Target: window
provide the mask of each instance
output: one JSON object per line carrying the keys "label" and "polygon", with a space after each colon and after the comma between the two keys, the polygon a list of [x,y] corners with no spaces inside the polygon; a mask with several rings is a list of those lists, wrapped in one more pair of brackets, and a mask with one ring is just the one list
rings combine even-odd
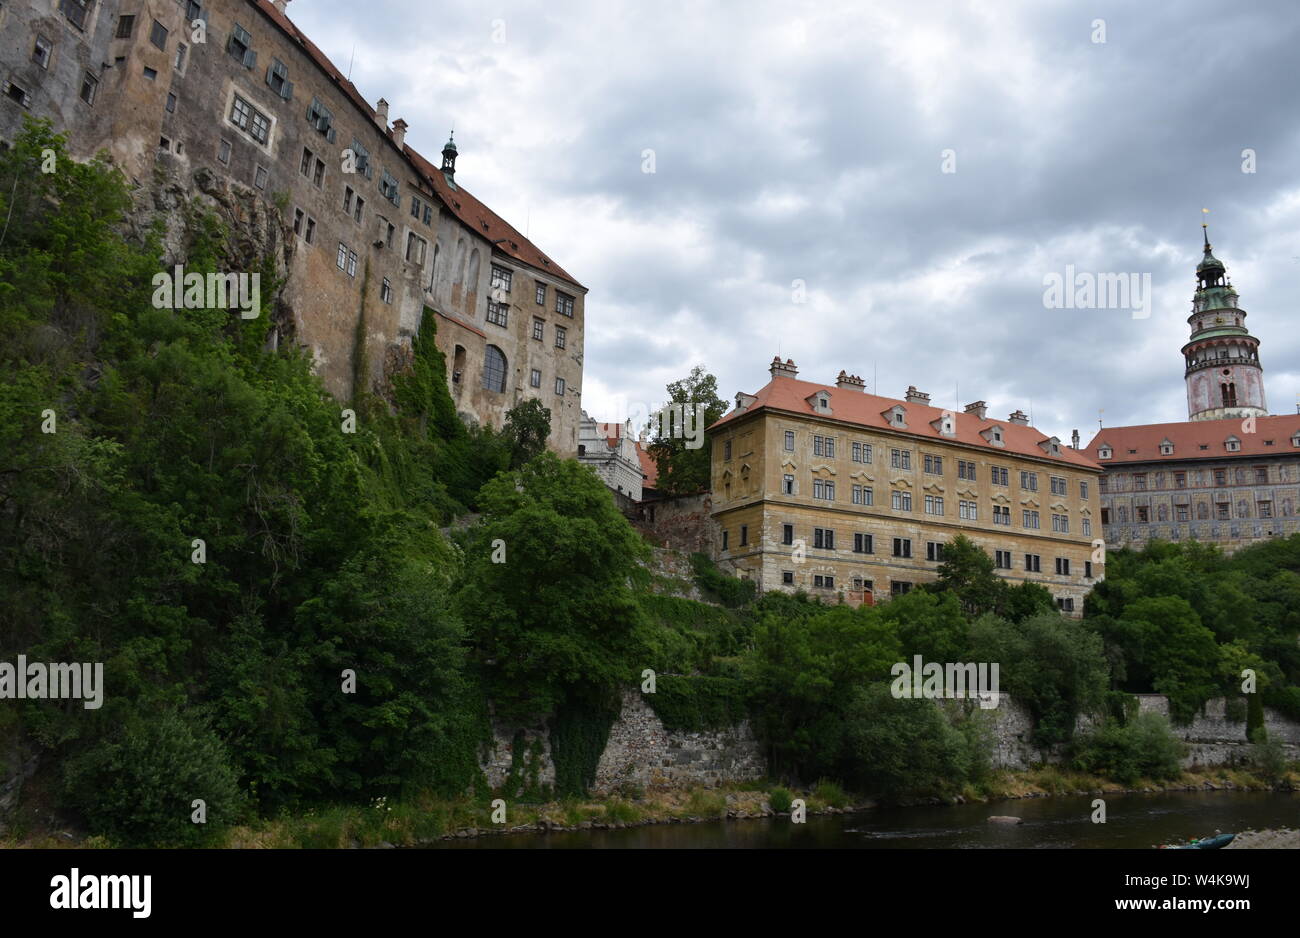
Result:
{"label": "window", "polygon": [[353,214],[354,220],[359,223],[362,221],[363,211],[365,201],[362,197],[358,195],[355,200]]}
{"label": "window", "polygon": [[1050,486],[1051,495],[1067,496],[1068,492],[1068,484],[1066,479],[1062,477],[1049,476]]}
{"label": "window", "polygon": [[[1082,535],[1091,537],[1092,531],[1091,519],[1086,517],[1081,520]],[[1184,516],[1181,520],[1187,520]]]}
{"label": "window", "polygon": [[910,450],[891,449],[891,468],[907,470],[911,470],[911,454]]}
{"label": "window", "polygon": [[499,289],[505,292],[510,292],[512,284],[512,271],[506,268],[500,267],[495,264],[491,266],[491,272],[490,287],[493,289]]}
{"label": "window", "polygon": [[1092,561],[1084,561],[1084,577],[1089,579],[1093,578],[1092,565]]}
{"label": "window", "polygon": [[541,342],[544,338],[544,320],[534,318],[533,323],[532,338]]}
{"label": "window", "polygon": [[869,554],[874,552],[873,535],[860,533],[855,533],[853,551],[859,553],[867,553]]}
{"label": "window", "polygon": [[1041,572],[1041,559],[1039,555],[1026,553],[1025,556],[1025,572]]}
{"label": "window", "polygon": [[1069,533],[1069,519],[1067,515],[1052,513],[1052,530],[1056,533]]}
{"label": "window", "polygon": [[160,50],[164,50],[169,31],[157,20],[153,20],[150,35],[150,43]]}
{"label": "window", "polygon": [[256,53],[251,50],[251,35],[239,25],[235,24],[227,44],[227,52],[247,68],[252,68],[256,63]]}
{"label": "window", "polygon": [[782,491],[783,494],[792,495],[794,494],[794,487],[795,479],[792,474],[783,474]]}
{"label": "window", "polygon": [[835,454],[835,437],[823,437],[814,435],[813,439],[814,447],[814,455],[821,455],[830,458],[834,458]]}
{"label": "window", "polygon": [[1110,520],[1109,515],[1110,513],[1108,508],[1101,508],[1101,521],[1103,525],[1109,524]]}
{"label": "window", "polygon": [[504,392],[506,387],[506,359],[501,350],[495,346],[487,345],[485,352],[485,358],[483,380],[483,387],[491,391]]}
{"label": "window", "polygon": [[562,349],[566,347],[567,333],[565,327],[560,326],[556,326],[554,330],[555,332],[555,347]]}
{"label": "window", "polygon": [[135,19],[135,15],[119,15],[115,37],[121,39],[128,38],[132,35],[134,27]]}
{"label": "window", "polygon": [[535,301],[537,305],[545,306],[546,296],[546,285],[541,283],[537,283],[535,291]]}
{"label": "window", "polygon": [[257,189],[261,190],[265,189],[268,177],[268,170],[262,166],[257,166],[255,169],[254,184]]}
{"label": "window", "polygon": [[397,180],[386,170],[384,170],[381,177],[380,188],[381,193],[394,205],[400,205],[400,188]]}
{"label": "window", "polygon": [[723,551],[728,550],[729,532],[725,528],[722,532],[722,542],[721,546]]}
{"label": "window", "polygon": [[493,301],[489,300],[487,306],[486,321],[504,327],[507,327],[509,308],[508,304],[499,304]]}
{"label": "window", "polygon": [[566,294],[556,291],[556,312],[569,317],[574,316],[574,298]]}
{"label": "window", "polygon": [[924,499],[925,513],[929,514],[944,515],[944,498],[940,496],[925,495]]}
{"label": "window", "polygon": [[1074,599],[1071,597],[1065,597],[1056,599],[1059,610],[1065,612],[1074,612]]}
{"label": "window", "polygon": [[933,562],[943,562],[943,552],[944,544],[940,542],[927,542],[927,560]]}
{"label": "window", "polygon": [[71,23],[79,30],[84,30],[85,21],[90,9],[91,0],[60,0],[59,8]]}
{"label": "window", "polygon": [[1062,576],[1068,576],[1070,573],[1070,562],[1069,558],[1059,558],[1055,558],[1056,574]]}
{"label": "window", "polygon": [[904,595],[910,592],[913,585],[911,582],[899,581],[891,581],[891,595],[894,596]]}
{"label": "window", "polygon": [[834,482],[829,480],[813,479],[813,495],[814,499],[834,500]]}
{"label": "window", "polygon": [[872,463],[872,445],[868,443],[853,442],[851,449],[851,457],[853,462],[868,464]]}
{"label": "window", "polygon": [[236,94],[233,98],[232,107],[229,119],[230,123],[241,129],[259,143],[266,143],[269,133],[269,118],[251,105],[247,100]]}
{"label": "window", "polygon": [[98,80],[92,73],[87,71],[83,75],[83,80],[79,95],[82,101],[89,105],[93,105],[97,92]]}
{"label": "window", "polygon": [[924,472],[932,474],[943,474],[943,464],[941,456],[934,456],[926,454],[924,457]]}
{"label": "window", "polygon": [[174,68],[176,71],[183,72],[186,57],[187,47],[184,43],[178,44],[176,56],[174,62]]}
{"label": "window", "polygon": [[1009,472],[1007,468],[994,466],[990,470],[992,483],[998,485],[1005,486],[1009,486]]}
{"label": "window", "polygon": [[266,79],[268,85],[278,96],[287,101],[292,99],[293,84],[287,78],[288,73],[287,66],[279,60],[273,58],[272,64],[268,69]]}
{"label": "window", "polygon": [[782,571],[782,581],[784,585],[792,585],[794,581],[794,576],[793,571]]}
{"label": "window", "polygon": [[1214,471],[1214,482],[1216,486],[1223,486],[1227,484],[1226,477],[1226,470],[1220,469]]}
{"label": "window", "polygon": [[1257,504],[1257,516],[1262,519],[1271,519],[1273,516],[1272,505],[1272,501],[1259,501]]}
{"label": "window", "polygon": [[423,204],[419,197],[413,195],[411,201],[411,215],[417,220],[419,220],[421,216],[421,211]]}
{"label": "window", "polygon": [[1011,526],[1011,510],[1009,506],[1003,506],[993,505],[993,520],[996,525]]}
{"label": "window", "polygon": [[1255,467],[1255,482],[1258,484],[1267,484],[1269,480],[1267,467]]}
{"label": "window", "polygon": [[793,452],[795,447],[795,432],[791,430],[786,430],[784,433],[784,450],[788,452]]}
{"label": "window", "polygon": [[814,586],[830,589],[834,587],[834,580],[833,576],[827,575],[814,575]]}
{"label": "window", "polygon": [[48,69],[49,64],[52,52],[52,46],[49,40],[42,36],[37,34],[32,54],[32,61],[43,69]]}
{"label": "window", "polygon": [[345,186],[345,192],[343,206],[343,210],[345,214],[351,214],[354,195],[354,190],[349,186]]}
{"label": "window", "polygon": [[530,373],[530,386],[534,388],[540,388],[542,375],[540,370],[536,369],[532,369]]}
{"label": "window", "polygon": [[[345,270],[348,253],[348,248],[343,242],[339,242],[336,263],[339,270]],[[295,231],[297,231],[297,223],[295,220]],[[300,210],[295,214],[301,215]]]}
{"label": "window", "polygon": [[1133,487],[1135,491],[1145,491],[1147,488],[1147,473],[1133,473]]}
{"label": "window", "polygon": [[[1181,522],[1189,520],[1189,507],[1185,505],[1176,506],[1176,519]],[[1091,534],[1086,518],[1084,528],[1084,534]]]}
{"label": "window", "polygon": [[143,77],[147,80],[153,81],[156,80],[157,74],[157,70],[147,66],[145,66],[142,71]]}
{"label": "window", "polygon": [[958,478],[963,480],[972,481],[976,481],[976,463],[972,461],[962,460],[958,460]]}
{"label": "window", "polygon": [[314,219],[308,216],[306,223],[306,228],[304,236],[304,240],[309,244],[315,243],[314,242],[316,223]]}
{"label": "window", "polygon": [[1149,508],[1146,506],[1135,506],[1134,511],[1135,521],[1144,524],[1149,523]]}
{"label": "window", "polygon": [[1089,483],[1086,481],[1080,481],[1080,498],[1087,501],[1090,497],[1089,490]]}
{"label": "window", "polygon": [[1020,474],[1020,487],[1025,490],[1034,491],[1038,491],[1038,474],[1034,472],[1022,470]]}
{"label": "window", "polygon": [[219,142],[219,146],[217,158],[220,163],[228,165],[230,160],[232,145],[228,140],[222,138]]}
{"label": "window", "polygon": [[729,439],[723,442],[723,460],[730,460],[732,455],[732,441]]}
{"label": "window", "polygon": [[304,148],[300,162],[300,173],[305,176],[310,176],[314,161],[314,155],[310,149]]}
{"label": "window", "polygon": [[893,556],[903,558],[911,558],[911,539],[895,537],[893,540]]}
{"label": "window", "polygon": [[871,486],[861,485],[854,484],[852,487],[851,495],[853,504],[869,506],[873,505],[873,490]]}
{"label": "window", "polygon": [[413,232],[408,232],[408,235],[405,258],[407,262],[419,265],[423,265],[425,261],[427,249],[427,241]]}
{"label": "window", "polygon": [[794,538],[794,526],[791,524],[782,524],[782,545],[792,545]]}
{"label": "window", "polygon": [[349,249],[348,254],[347,274],[351,277],[355,277],[356,273],[358,256],[354,250]]}
{"label": "window", "polygon": [[565,392],[565,379],[561,377],[557,377],[555,383],[555,394],[563,396]]}
{"label": "window", "polygon": [[353,137],[351,148],[354,157],[353,164],[356,173],[365,175],[368,179],[373,178],[373,169],[369,159],[369,150]]}
{"label": "window", "polygon": [[1039,512],[1035,510],[1022,510],[1022,527],[1033,529],[1038,529],[1040,526]]}
{"label": "window", "polygon": [[861,590],[865,592],[872,592],[874,587],[872,580],[865,580],[859,577],[853,577],[853,589],[857,590]]}
{"label": "window", "polygon": [[977,503],[969,500],[959,500],[959,517],[963,520],[973,521],[978,520],[978,512]]}
{"label": "window", "polygon": [[165,110],[169,113],[174,113],[176,108],[177,98],[175,94],[169,92],[166,99]]}
{"label": "window", "polygon": [[740,546],[748,546],[748,526],[743,524],[740,527]]}
{"label": "window", "polygon": [[1187,485],[1186,472],[1182,471],[1174,472],[1174,479],[1175,487],[1179,489],[1186,488]]}
{"label": "window", "polygon": [[814,548],[829,550],[834,550],[834,533],[832,529],[814,528]]}
{"label": "window", "polygon": [[912,496],[910,492],[904,492],[895,490],[891,492],[891,507],[893,510],[912,511]]}
{"label": "window", "polygon": [[1012,569],[1012,555],[1010,551],[1006,550],[995,550],[995,568],[1000,569]]}
{"label": "window", "polygon": [[312,178],[313,185],[318,188],[322,188],[325,173],[326,165],[322,159],[316,157]]}

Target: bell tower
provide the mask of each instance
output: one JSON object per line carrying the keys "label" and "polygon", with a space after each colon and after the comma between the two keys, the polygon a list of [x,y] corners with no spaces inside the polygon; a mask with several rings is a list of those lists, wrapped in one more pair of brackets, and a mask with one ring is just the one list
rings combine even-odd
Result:
{"label": "bell tower", "polygon": [[1226,275],[1225,266],[1212,253],[1207,226],[1203,224],[1204,252],[1196,270],[1197,286],[1188,322],[1191,330],[1190,340],[1183,346],[1189,421],[1267,416],[1262,369],[1258,354],[1259,341],[1245,327],[1246,312],[1238,304],[1238,295]]}

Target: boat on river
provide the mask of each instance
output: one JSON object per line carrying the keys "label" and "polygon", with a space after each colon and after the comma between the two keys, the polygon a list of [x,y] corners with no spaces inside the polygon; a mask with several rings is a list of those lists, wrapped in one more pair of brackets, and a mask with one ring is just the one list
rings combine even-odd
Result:
{"label": "boat on river", "polygon": [[1160,845],[1159,849],[1216,849],[1224,847],[1236,837],[1234,833],[1228,833],[1202,839],[1193,839],[1189,844],[1166,844]]}

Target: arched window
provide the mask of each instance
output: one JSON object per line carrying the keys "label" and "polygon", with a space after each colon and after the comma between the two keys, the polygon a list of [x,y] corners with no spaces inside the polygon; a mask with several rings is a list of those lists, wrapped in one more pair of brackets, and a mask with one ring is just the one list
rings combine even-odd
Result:
{"label": "arched window", "polygon": [[477,292],[479,279],[480,263],[480,251],[475,247],[470,254],[467,283],[467,291],[471,293]]}
{"label": "arched window", "polygon": [[465,264],[467,249],[467,245],[465,239],[461,238],[457,245],[455,261],[455,265],[453,271],[453,285],[457,285],[463,283],[465,268]]}
{"label": "arched window", "polygon": [[506,359],[504,354],[497,346],[487,345],[485,353],[483,380],[483,387],[496,392],[504,392],[506,388]]}
{"label": "arched window", "polygon": [[464,347],[458,344],[454,347],[453,364],[453,383],[460,383],[465,366],[466,355],[466,351]]}

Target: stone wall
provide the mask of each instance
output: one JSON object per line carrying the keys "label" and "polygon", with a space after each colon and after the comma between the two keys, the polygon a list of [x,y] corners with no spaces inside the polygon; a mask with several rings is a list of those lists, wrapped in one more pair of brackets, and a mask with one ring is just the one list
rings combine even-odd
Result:
{"label": "stone wall", "polygon": [[712,493],[703,493],[698,495],[669,497],[641,503],[632,523],[648,541],[656,545],[686,552],[705,552],[711,557],[718,557],[721,541],[720,528],[712,518]]}
{"label": "stone wall", "polygon": [[699,786],[714,787],[723,782],[764,778],[767,769],[760,745],[747,721],[722,730],[701,732],[669,732],[636,688],[624,692],[621,713],[611,730],[608,742],[599,762],[592,792],[604,794],[632,785],[645,789]]}

